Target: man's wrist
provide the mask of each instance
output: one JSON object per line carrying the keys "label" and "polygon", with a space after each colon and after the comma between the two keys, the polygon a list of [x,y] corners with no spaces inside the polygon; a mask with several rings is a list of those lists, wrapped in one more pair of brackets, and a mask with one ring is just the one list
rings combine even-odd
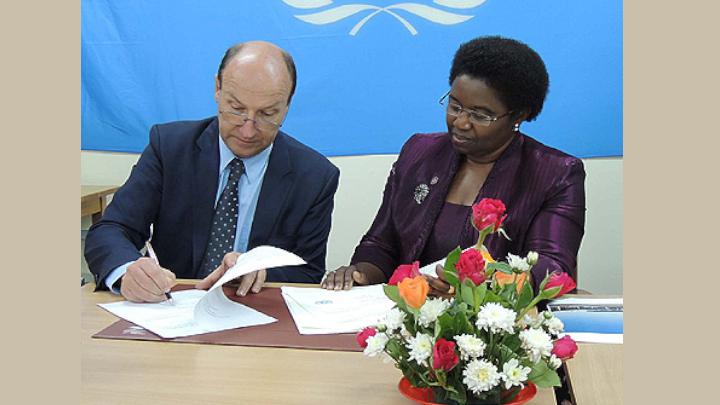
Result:
{"label": "man's wrist", "polygon": [[126,272],[129,265],[134,262],[128,262],[112,270],[108,276],[104,280],[105,284],[110,291],[116,294],[120,294],[121,280]]}

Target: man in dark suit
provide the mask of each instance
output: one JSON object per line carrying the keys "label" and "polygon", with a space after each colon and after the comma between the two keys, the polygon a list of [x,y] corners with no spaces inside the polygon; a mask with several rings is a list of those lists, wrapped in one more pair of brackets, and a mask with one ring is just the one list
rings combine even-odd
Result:
{"label": "man in dark suit", "polygon": [[[330,229],[334,195],[338,187],[339,170],[323,156],[278,129],[286,116],[296,83],[295,66],[289,54],[272,44],[264,42],[249,42],[233,46],[225,53],[215,80],[215,98],[218,105],[218,116],[202,120],[175,122],[152,126],[149,143],[134,167],[128,180],[117,192],[100,221],[91,227],[86,237],[85,256],[96,283],[96,289],[110,289],[135,302],[155,302],[163,300],[177,278],[204,278],[197,288],[208,288],[232,265],[240,254],[258,245],[271,245],[291,251],[304,259],[307,265],[256,271],[242,277],[237,293],[259,292],[265,281],[279,281],[317,283],[324,273],[327,240]],[[140,251],[150,238],[158,259],[141,256]]]}

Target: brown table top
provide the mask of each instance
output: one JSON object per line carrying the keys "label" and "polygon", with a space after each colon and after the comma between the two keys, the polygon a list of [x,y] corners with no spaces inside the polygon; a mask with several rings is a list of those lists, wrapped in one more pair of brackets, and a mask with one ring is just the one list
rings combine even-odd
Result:
{"label": "brown table top", "polygon": [[598,344],[580,343],[578,352],[575,357],[566,363],[566,368],[570,382],[570,386],[578,405],[606,404],[618,405],[623,403],[623,344]]}
{"label": "brown table top", "polygon": [[101,185],[81,185],[81,200],[89,199],[93,198],[97,198],[112,194],[119,188],[119,186]]}
{"label": "brown table top", "polygon": [[[93,339],[92,335],[116,321],[116,317],[95,304],[122,299],[107,292],[93,293],[93,283],[81,287],[81,360],[82,402],[90,404],[100,403],[109,404],[146,403],[150,400],[155,404],[227,404],[250,403],[295,404],[333,404],[349,402],[355,404],[412,404],[398,392],[397,384],[401,376],[400,371],[376,358],[368,358],[357,352],[234,346],[148,341]],[[554,392],[550,389],[540,389],[530,404],[555,405]]]}

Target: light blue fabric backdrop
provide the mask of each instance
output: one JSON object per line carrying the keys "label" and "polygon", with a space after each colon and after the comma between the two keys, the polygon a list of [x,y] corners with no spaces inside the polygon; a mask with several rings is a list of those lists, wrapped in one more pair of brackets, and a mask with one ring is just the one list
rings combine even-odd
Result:
{"label": "light blue fabric backdrop", "polygon": [[549,145],[580,157],[622,156],[622,0],[434,0],[397,1],[365,0],[338,1],[322,0],[147,0],[82,0],[82,150],[140,152],[147,143],[149,126],[159,122],[202,118],[215,114],[214,75],[225,49],[236,42],[258,39],[272,41],[293,54],[298,70],[298,86],[284,130],[328,156],[395,153],[412,133],[445,130],[444,112],[436,101],[448,90],[448,75],[452,56],[461,43],[479,35],[502,35],[525,41],[543,57],[550,74],[550,91],[543,111],[535,122],[523,124],[523,131]]}

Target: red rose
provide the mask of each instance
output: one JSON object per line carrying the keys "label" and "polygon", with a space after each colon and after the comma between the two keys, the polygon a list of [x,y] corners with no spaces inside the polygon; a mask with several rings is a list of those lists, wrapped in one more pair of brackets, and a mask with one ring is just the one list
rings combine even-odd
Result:
{"label": "red rose", "polygon": [[500,227],[503,221],[507,216],[505,214],[506,208],[504,204],[501,200],[488,198],[485,198],[472,206],[473,214],[473,225],[480,231],[489,226],[494,225],[493,231],[497,231]]}
{"label": "red rose", "polygon": [[455,266],[458,272],[459,279],[462,283],[468,277],[475,285],[479,285],[486,280],[484,269],[485,265],[485,261],[482,255],[478,250],[472,248],[463,252]]}
{"label": "red rose", "polygon": [[408,277],[413,278],[416,276],[420,275],[419,268],[419,261],[416,261],[411,264],[404,264],[397,267],[393,274],[388,282],[389,285],[397,285],[399,282]]}
{"label": "red rose", "polygon": [[433,348],[433,369],[441,369],[445,371],[449,371],[457,365],[459,361],[459,357],[455,351],[455,343],[447,340],[443,338],[439,338],[436,342]]}
{"label": "red rose", "polygon": [[553,348],[551,352],[553,354],[560,359],[565,360],[573,358],[578,349],[576,342],[568,335],[566,335],[560,339],[556,340],[553,344]]}
{"label": "red rose", "polygon": [[370,327],[366,327],[360,332],[356,335],[356,339],[358,343],[362,348],[366,348],[367,346],[367,339],[372,336],[373,336],[377,333],[376,329]]}
{"label": "red rose", "polygon": [[558,297],[565,294],[570,291],[576,288],[576,284],[569,274],[565,272],[554,272],[550,274],[550,278],[544,288],[544,290],[560,286],[561,288],[558,294],[551,298]]}

